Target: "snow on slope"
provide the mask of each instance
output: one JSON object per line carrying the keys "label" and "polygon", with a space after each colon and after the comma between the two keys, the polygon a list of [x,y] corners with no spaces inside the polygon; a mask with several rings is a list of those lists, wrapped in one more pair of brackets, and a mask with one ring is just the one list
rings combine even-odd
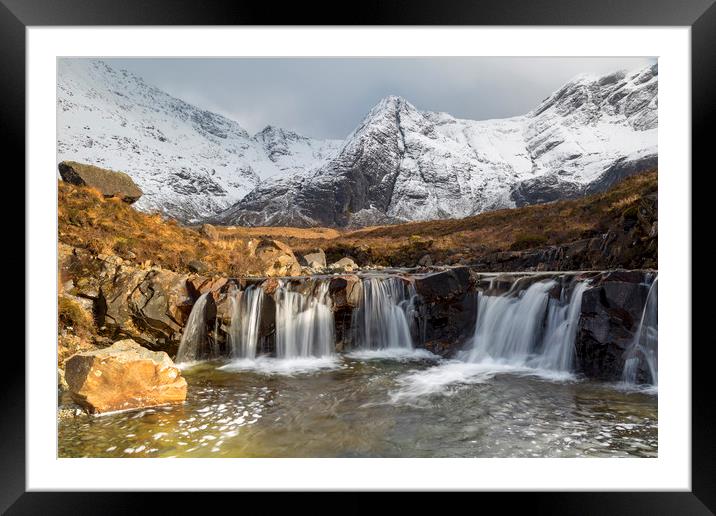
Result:
{"label": "snow on slope", "polygon": [[66,159],[91,163],[129,173],[146,194],[135,205],[144,210],[160,211],[186,221],[209,220],[220,223],[257,225],[350,226],[464,216],[494,209],[544,202],[602,190],[628,174],[657,166],[657,107],[658,71],[656,65],[632,72],[617,72],[600,77],[580,76],[570,81],[526,115],[506,119],[480,121],[457,119],[446,113],[421,112],[403,98],[390,96],[378,103],[346,140],[314,140],[271,125],[252,137],[237,122],[193,106],[171,96],[125,71],[118,71],[97,60],[65,59],[58,61],[58,161]]}
{"label": "snow on slope", "polygon": [[628,73],[617,72],[600,77],[580,76],[567,83],[527,115],[507,119],[479,121],[457,119],[445,113],[421,112],[404,99],[393,96],[385,98],[373,108],[335,156],[317,169],[263,183],[233,207],[218,216],[216,220],[226,223],[257,225],[305,225],[352,226],[404,221],[466,216],[488,210],[570,197],[604,189],[626,175],[656,166],[658,69],[654,66]]}
{"label": "snow on slope", "polygon": [[263,148],[269,160],[281,171],[280,176],[288,175],[295,172],[311,170],[321,163],[334,156],[342,144],[342,140],[318,140],[302,136],[292,131],[268,125],[252,138]]}
{"label": "snow on slope", "polygon": [[127,172],[145,193],[135,205],[138,209],[161,212],[186,221],[193,221],[212,215],[233,205],[263,180],[314,168],[330,157],[339,144],[335,141],[312,140],[280,129],[264,130],[253,138],[236,122],[181,101],[146,83],[140,78],[124,70],[115,70],[102,61],[87,59],[59,59],[58,64],[57,117],[57,161],[70,160],[89,163]]}

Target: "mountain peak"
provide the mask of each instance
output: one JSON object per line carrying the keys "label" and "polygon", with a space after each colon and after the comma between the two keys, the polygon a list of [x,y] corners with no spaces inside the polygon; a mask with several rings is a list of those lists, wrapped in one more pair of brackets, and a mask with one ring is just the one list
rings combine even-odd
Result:
{"label": "mountain peak", "polygon": [[402,111],[406,110],[411,111],[418,111],[415,107],[403,97],[396,95],[389,95],[380,100],[370,112],[376,112],[388,110],[391,111]]}
{"label": "mountain peak", "polygon": [[578,117],[582,123],[588,120],[594,122],[604,116],[624,115],[631,125],[640,129],[650,129],[656,127],[656,99],[658,91],[658,69],[656,64],[628,71],[619,70],[601,75],[589,74],[579,74],[565,83],[528,115],[534,118],[549,113],[561,117]]}

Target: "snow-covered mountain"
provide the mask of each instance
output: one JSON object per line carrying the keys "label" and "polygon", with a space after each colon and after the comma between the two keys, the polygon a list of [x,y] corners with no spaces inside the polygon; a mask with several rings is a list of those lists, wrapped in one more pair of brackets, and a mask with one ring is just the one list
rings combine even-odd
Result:
{"label": "snow-covered mountain", "polygon": [[217,217],[217,221],[230,224],[356,226],[393,222],[467,216],[489,210],[548,201],[602,190],[629,174],[657,166],[657,105],[658,71],[655,65],[629,73],[621,71],[600,77],[580,76],[570,81],[526,115],[507,119],[479,121],[457,119],[445,113],[421,112],[403,98],[393,96],[385,98],[372,109],[360,125],[346,140],[339,153],[320,167],[303,173],[271,179],[261,184],[233,207]]}
{"label": "snow-covered mountain", "polygon": [[193,106],[145,83],[142,79],[124,70],[115,70],[102,61],[85,59],[59,59],[58,64],[57,117],[57,161],[72,160],[127,172],[145,193],[134,206],[142,210],[158,211],[185,221],[195,221],[217,213],[233,205],[264,180],[315,168],[331,156],[342,142],[314,140],[278,128],[268,127],[253,137],[236,122],[220,115]]}
{"label": "snow-covered mountain", "polygon": [[465,216],[489,210],[572,197],[601,190],[629,174],[657,166],[657,107],[658,73],[656,65],[631,72],[617,72],[600,77],[580,76],[568,82],[529,113],[513,118],[480,121],[457,119],[448,114],[420,111],[403,98],[391,96],[379,102],[345,141],[312,139],[270,125],[252,137],[235,121],[178,100],[127,71],[113,69],[100,60],[64,59],[58,61],[57,131],[58,160],[75,160],[127,172],[146,194],[134,205],[143,210],[159,211],[185,221],[207,220],[227,224],[312,226],[351,226]]}

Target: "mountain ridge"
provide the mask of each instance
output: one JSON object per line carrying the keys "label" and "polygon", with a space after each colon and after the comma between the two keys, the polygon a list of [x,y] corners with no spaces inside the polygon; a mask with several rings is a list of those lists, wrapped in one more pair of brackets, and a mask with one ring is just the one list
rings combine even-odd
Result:
{"label": "mountain ridge", "polygon": [[619,71],[599,76],[581,75],[570,80],[525,115],[480,121],[456,118],[447,113],[420,111],[407,100],[394,94],[379,100],[345,140],[316,140],[270,124],[251,136],[239,123],[176,99],[127,72],[114,70],[101,61],[60,60],[58,66],[58,160],[73,159],[128,172],[146,194],[137,207],[146,211],[158,211],[187,222],[207,221],[227,225],[279,225],[353,227],[409,221],[464,217],[492,210],[574,197],[603,190],[625,176],[657,166],[658,65],[629,72]]}
{"label": "mountain ridge", "polygon": [[445,113],[422,112],[399,96],[388,96],[376,104],[348,138],[336,157],[304,176],[262,183],[234,206],[213,220],[223,224],[333,226],[349,227],[421,220],[464,217],[491,210],[575,197],[601,191],[627,175],[656,167],[658,69],[656,65],[631,72],[620,71],[600,76],[581,75],[568,82],[525,115],[508,118],[479,121],[459,119]]}
{"label": "mountain ridge", "polygon": [[238,122],[192,105],[148,84],[141,78],[125,70],[116,70],[101,60],[89,59],[59,59],[58,64],[57,117],[57,161],[74,160],[128,173],[144,192],[136,207],[145,211],[157,211],[186,222],[196,222],[233,205],[263,180],[311,168],[328,158],[338,143],[332,140],[320,140],[304,137],[269,142],[280,150],[273,161],[264,146],[268,143],[251,135]]}

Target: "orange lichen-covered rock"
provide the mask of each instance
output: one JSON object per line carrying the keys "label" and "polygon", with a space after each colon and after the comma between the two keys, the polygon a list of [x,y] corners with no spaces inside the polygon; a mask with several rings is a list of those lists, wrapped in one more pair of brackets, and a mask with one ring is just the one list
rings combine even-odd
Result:
{"label": "orange lichen-covered rock", "polygon": [[65,378],[73,399],[92,413],[101,413],[177,403],[186,400],[187,384],[180,371],[165,352],[154,352],[142,347],[130,338],[116,342],[108,348],[75,354],[66,361]]}

